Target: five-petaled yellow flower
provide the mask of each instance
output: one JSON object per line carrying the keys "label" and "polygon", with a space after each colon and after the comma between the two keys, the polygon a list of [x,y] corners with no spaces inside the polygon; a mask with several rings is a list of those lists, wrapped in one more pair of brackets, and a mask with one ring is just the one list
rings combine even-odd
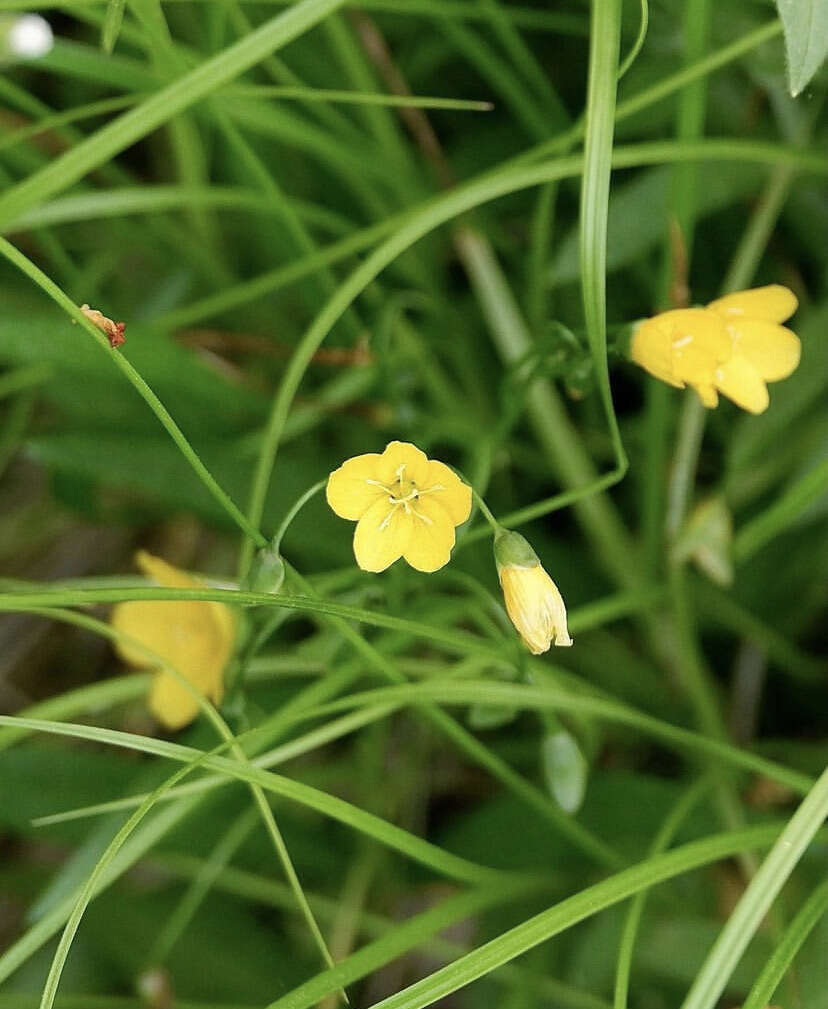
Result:
{"label": "five-petaled yellow flower", "polygon": [[712,408],[717,405],[719,391],[747,411],[759,414],[767,408],[769,400],[766,382],[788,378],[800,361],[800,341],[794,333],[780,324],[789,318],[797,309],[797,299],[791,291],[779,284],[738,292],[715,300],[704,308],[681,309],[664,312],[640,324],[632,336],[631,358],[656,377],[674,386],[694,388],[705,406]]}
{"label": "five-petaled yellow flower", "polygon": [[543,567],[531,546],[523,536],[513,531],[502,530],[495,535],[494,554],[507,612],[516,629],[533,654],[542,654],[550,648],[553,642],[557,646],[569,646],[573,644],[568,632],[566,608],[558,588]]}
{"label": "five-petaled yellow flower", "polygon": [[354,553],[358,566],[366,571],[381,572],[402,556],[414,569],[432,573],[448,563],[455,540],[455,527],[468,520],[471,508],[472,490],[445,464],[429,458],[412,444],[395,441],[387,445],[382,454],[370,453],[351,458],[330,475],[327,486],[327,500],[334,512],[342,518],[358,522],[354,537]]}
{"label": "five-petaled yellow flower", "polygon": [[[236,628],[234,612],[222,603],[208,601],[125,601],[114,608],[111,620],[113,627],[144,645],[170,664],[199,692],[218,705],[224,693],[224,673],[233,651]],[[163,725],[170,729],[179,729],[193,721],[199,710],[198,702],[191,692],[171,674],[160,669],[155,674],[149,697],[150,708]],[[144,574],[162,586],[172,588],[204,588],[202,583],[164,561],[144,551],[139,551],[135,561]],[[152,659],[140,649],[119,641],[116,650],[126,662],[139,668],[153,668]]]}

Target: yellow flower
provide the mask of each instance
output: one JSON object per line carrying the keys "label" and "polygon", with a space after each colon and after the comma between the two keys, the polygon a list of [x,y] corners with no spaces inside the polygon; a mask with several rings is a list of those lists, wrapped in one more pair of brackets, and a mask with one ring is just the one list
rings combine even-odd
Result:
{"label": "yellow flower", "polygon": [[[114,608],[111,621],[114,628],[141,643],[164,659],[201,693],[218,705],[223,697],[225,669],[232,654],[235,637],[235,616],[230,608],[216,601],[135,601],[120,603]],[[152,684],[149,700],[150,709],[167,728],[178,729],[193,721],[199,710],[195,697],[170,673],[158,669]],[[143,573],[162,586],[170,588],[203,588],[202,583],[164,561],[141,550],[136,556],[136,563]],[[152,660],[141,649],[117,641],[116,650],[126,662],[139,668],[152,667]]]}
{"label": "yellow flower", "polygon": [[794,333],[780,324],[791,316],[797,308],[797,299],[791,291],[779,284],[738,292],[713,301],[705,308],[682,309],[664,312],[640,324],[632,337],[631,358],[657,378],[677,387],[692,386],[706,407],[714,408],[720,392],[751,413],[762,413],[770,403],[766,383],[788,377],[797,367],[800,357],[800,341]]}
{"label": "yellow flower", "polygon": [[358,522],[354,537],[354,554],[360,569],[380,573],[402,556],[414,569],[432,573],[447,564],[455,541],[455,527],[468,520],[471,508],[471,488],[462,482],[447,465],[429,458],[412,444],[395,441],[387,445],[382,454],[370,453],[349,459],[329,477],[326,494],[329,505],[339,517]]}
{"label": "yellow flower", "polygon": [[573,644],[568,632],[566,608],[559,590],[541,564],[533,549],[523,536],[512,531],[503,530],[495,536],[494,550],[499,579],[503,591],[507,613],[518,632],[532,653],[537,655],[546,652],[554,641],[555,646],[569,646]]}

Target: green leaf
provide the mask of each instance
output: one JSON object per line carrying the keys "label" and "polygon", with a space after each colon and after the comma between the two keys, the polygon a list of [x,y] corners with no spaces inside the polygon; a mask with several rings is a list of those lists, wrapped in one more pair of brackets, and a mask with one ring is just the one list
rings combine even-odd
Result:
{"label": "green leaf", "polygon": [[[611,273],[624,268],[647,254],[664,240],[665,222],[671,190],[672,168],[655,168],[641,173],[629,182],[614,185],[609,202],[607,246],[607,271]],[[697,196],[697,213],[700,218],[716,212],[732,204],[759,186],[763,174],[757,168],[745,164],[720,166],[695,166],[700,178]],[[549,271],[549,283],[554,286],[577,281],[579,277],[579,236],[576,225],[564,237],[558,246]]]}
{"label": "green leaf", "polygon": [[125,4],[125,0],[109,0],[101,34],[101,46],[104,52],[108,55],[112,53],[122,26]]}
{"label": "green leaf", "polygon": [[784,30],[788,69],[789,88],[792,96],[798,96],[813,78],[828,53],[828,5],[822,0],[777,0],[777,6]]}
{"label": "green leaf", "polygon": [[545,736],[541,743],[541,761],[545,779],[552,795],[564,811],[570,814],[577,812],[581,805],[585,794],[588,771],[588,764],[576,740],[568,731],[562,729]]}

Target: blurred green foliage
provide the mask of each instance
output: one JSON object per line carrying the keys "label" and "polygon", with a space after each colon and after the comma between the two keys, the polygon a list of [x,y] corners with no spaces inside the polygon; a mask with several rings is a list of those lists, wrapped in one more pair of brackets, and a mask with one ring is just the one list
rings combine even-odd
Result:
{"label": "blurred green foliage", "polygon": [[[107,887],[91,902],[69,951],[55,1005],[85,1009],[332,1006],[344,985],[354,1006],[606,1009],[713,1009],[719,993],[701,987],[705,969],[715,971],[727,1005],[744,1002],[767,962],[780,963],[778,1005],[827,1009],[825,909],[796,915],[825,871],[825,833],[773,877],[783,890],[768,916],[748,884],[826,759],[828,668],[828,243],[826,73],[811,49],[786,70],[782,28],[771,5],[745,0],[654,4],[643,46],[619,84],[609,201],[582,172],[583,137],[595,151],[608,100],[585,122],[589,62],[611,80],[618,63],[589,47],[619,12],[615,0],[560,5],[502,0],[372,0],[359,4],[178,0],[67,0],[45,8],[56,44],[38,59],[7,58],[0,71],[0,230],[33,269],[0,248],[0,575],[0,708],[19,715],[81,726],[61,740],[5,719],[0,736],[0,1009],[35,1007],[78,892],[139,800],[42,825],[32,820],[151,793],[179,766],[148,747],[157,733],[144,704],[146,677],[124,674],[108,641],[55,608],[123,598],[141,586],[130,559],[139,546],[234,590],[245,567],[237,519],[192,463],[197,458],[266,542],[302,494],[347,458],[404,439],[458,468],[500,519],[515,518],[566,598],[575,646],[535,660],[521,647],[502,609],[487,528],[478,514],[460,535],[450,567],[428,576],[397,564],[379,577],[354,568],[350,527],[314,496],[287,527],[282,547],[293,610],[263,598],[246,608],[224,716],[247,750],[317,796],[314,808],[261,781],[310,907],[341,973],[327,972],[244,784],[211,765],[151,809],[114,856]],[[756,418],[726,402],[702,418],[688,396],[648,379],[624,355],[632,322],[677,303],[705,304],[726,288],[784,283],[798,294],[802,363]],[[42,280],[126,325],[126,345],[109,351]],[[600,395],[605,364],[629,468],[623,478]],[[204,717],[173,740],[205,752],[221,742]],[[620,58],[634,45],[642,11],[622,6]],[[185,453],[133,375],[152,389],[192,448]],[[583,270],[582,249],[598,245],[606,224],[606,271]],[[810,839],[825,817],[818,783],[801,837]],[[606,311],[607,353],[584,320]],[[721,937],[726,919],[741,926],[745,955]],[[418,685],[402,700],[372,691],[408,681]],[[130,733],[110,747],[94,726]]]}

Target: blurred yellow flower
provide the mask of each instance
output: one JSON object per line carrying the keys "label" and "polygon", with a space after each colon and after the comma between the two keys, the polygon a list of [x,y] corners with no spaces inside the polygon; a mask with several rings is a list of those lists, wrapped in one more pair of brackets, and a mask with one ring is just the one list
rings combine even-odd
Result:
{"label": "blurred yellow flower", "polygon": [[380,573],[402,556],[414,569],[432,573],[448,563],[455,540],[455,527],[468,520],[471,508],[471,488],[462,482],[448,466],[427,456],[412,444],[395,441],[389,443],[382,454],[370,453],[349,459],[329,477],[326,494],[329,505],[339,517],[358,522],[354,537],[354,554],[360,569]]}
{"label": "blurred yellow flower", "polygon": [[[113,628],[133,638],[157,654],[181,674],[199,692],[218,705],[222,700],[224,688],[224,673],[233,651],[236,626],[235,616],[230,608],[216,601],[131,601],[115,605],[111,619]],[[172,674],[159,669],[154,676],[148,705],[161,723],[169,729],[179,729],[193,721],[199,709],[196,699]],[[164,561],[144,551],[138,551],[135,561],[142,572],[162,586],[170,588],[204,588],[202,583]],[[115,649],[126,662],[139,668],[153,668],[152,659],[140,649],[119,641]]]}
{"label": "blurred yellow flower", "polygon": [[632,335],[631,358],[654,376],[676,387],[692,386],[706,407],[714,408],[720,392],[744,409],[754,413],[762,413],[769,404],[766,382],[787,378],[796,368],[800,359],[800,341],[794,333],[780,324],[791,316],[797,308],[797,299],[791,291],[779,284],[738,292],[713,301],[707,307],[667,311],[641,323]]}
{"label": "blurred yellow flower", "polygon": [[503,530],[495,536],[494,551],[498,574],[508,615],[520,635],[533,654],[545,653],[553,643],[557,646],[569,646],[573,644],[568,632],[566,608],[559,590],[543,567],[531,546],[523,536],[513,531]]}

